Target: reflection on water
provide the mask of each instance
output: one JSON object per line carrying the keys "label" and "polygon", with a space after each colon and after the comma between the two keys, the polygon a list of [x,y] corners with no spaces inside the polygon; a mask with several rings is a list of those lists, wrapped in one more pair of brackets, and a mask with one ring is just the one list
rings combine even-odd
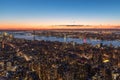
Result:
{"label": "reflection on water", "polygon": [[[73,38],[67,38],[65,39],[61,37],[57,38],[59,37],[48,36],[50,37],[42,36],[37,36],[36,34],[35,39],[38,40],[42,40],[49,41],[53,41],[66,42],[75,42],[81,44],[83,43],[83,39]],[[98,40],[92,40],[94,39],[90,40],[92,39],[87,39],[86,42],[91,44],[94,45],[101,43],[103,43],[105,45],[111,45],[112,44],[114,46],[120,46],[120,41],[116,40],[111,41],[103,40],[104,41]],[[33,35],[28,35],[24,34],[20,35],[22,34],[14,34],[14,37],[17,38],[21,38],[29,40],[33,40],[34,35],[33,37]]]}

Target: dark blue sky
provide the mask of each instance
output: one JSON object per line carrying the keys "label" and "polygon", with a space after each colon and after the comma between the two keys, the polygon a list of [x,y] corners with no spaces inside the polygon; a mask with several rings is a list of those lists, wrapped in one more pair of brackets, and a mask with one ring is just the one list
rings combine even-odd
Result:
{"label": "dark blue sky", "polygon": [[0,23],[10,23],[33,24],[99,24],[119,24],[120,20],[120,0],[0,0]]}

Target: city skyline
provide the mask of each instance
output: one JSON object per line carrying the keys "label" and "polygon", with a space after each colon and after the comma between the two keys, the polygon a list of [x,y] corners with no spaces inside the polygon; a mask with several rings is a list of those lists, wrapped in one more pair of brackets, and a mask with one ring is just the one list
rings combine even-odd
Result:
{"label": "city skyline", "polygon": [[[111,28],[112,25],[113,26],[118,26],[116,27],[112,27],[113,28],[120,28],[120,27],[117,27],[120,25],[120,10],[119,12],[120,4],[119,6],[120,1],[118,0],[0,0],[0,29],[2,29],[7,28],[5,29],[12,28],[30,28],[43,29],[49,27],[47,28],[54,28],[49,26],[52,25],[107,25],[102,27],[102,28]],[[110,24],[110,27],[105,27],[108,26],[109,26]],[[94,28],[98,28],[96,27],[94,26]],[[45,27],[46,25],[47,27]],[[41,26],[43,27],[40,27]]]}

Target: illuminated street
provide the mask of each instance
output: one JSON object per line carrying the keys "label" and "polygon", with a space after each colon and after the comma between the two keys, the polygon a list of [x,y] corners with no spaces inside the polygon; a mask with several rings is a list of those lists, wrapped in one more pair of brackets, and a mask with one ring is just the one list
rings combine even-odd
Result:
{"label": "illuminated street", "polygon": [[1,74],[0,75],[10,79],[11,80],[15,79],[16,80],[22,79],[23,80],[75,80],[90,80],[88,79],[96,80],[94,79],[101,80],[108,80],[108,78],[112,80],[117,80],[112,78],[119,78],[120,70],[120,54],[119,56],[120,51],[120,47],[109,46],[101,44],[93,45],[85,43],[79,44],[71,42],[66,43],[66,42],[51,41],[37,40],[32,40],[20,39],[14,38],[14,35],[10,35],[4,32],[4,33],[0,34],[2,35],[1,40],[1,49],[0,54],[1,52],[0,59],[0,63],[1,71],[0,69]]}

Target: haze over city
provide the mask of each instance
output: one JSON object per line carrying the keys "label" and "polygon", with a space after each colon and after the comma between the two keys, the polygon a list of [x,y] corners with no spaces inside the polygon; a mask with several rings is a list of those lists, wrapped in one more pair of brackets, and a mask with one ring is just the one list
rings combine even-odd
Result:
{"label": "haze over city", "polygon": [[[69,29],[76,28],[74,29],[83,28],[111,28],[120,29],[120,13],[119,8],[120,10],[120,4],[119,6],[120,1],[118,0],[0,0],[0,29],[67,29],[65,28]],[[82,26],[65,26],[67,25],[84,25]],[[64,26],[59,26],[62,25]]]}

